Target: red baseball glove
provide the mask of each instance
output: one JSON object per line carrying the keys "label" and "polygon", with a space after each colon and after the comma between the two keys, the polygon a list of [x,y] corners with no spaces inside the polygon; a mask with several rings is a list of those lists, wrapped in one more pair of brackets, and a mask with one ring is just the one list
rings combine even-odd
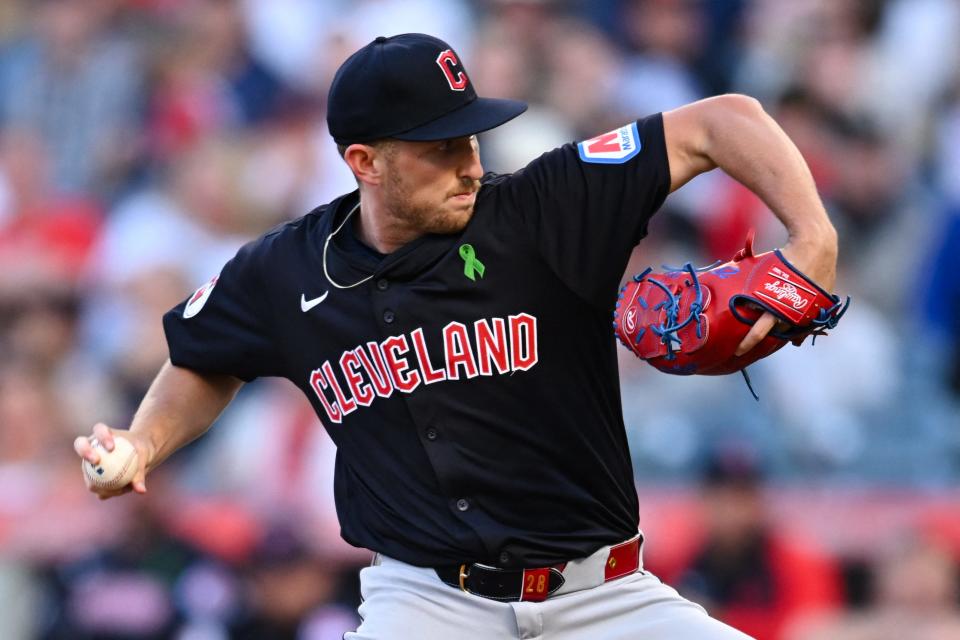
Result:
{"label": "red baseball glove", "polygon": [[[744,247],[728,262],[695,269],[689,262],[680,269],[665,267],[666,273],[652,273],[649,267],[621,289],[614,314],[615,334],[624,346],[661,371],[681,375],[721,375],[743,370],[748,365],[777,351],[789,341],[799,346],[808,335],[821,335],[835,326],[849,305],[849,296],[844,303],[836,296],[825,291],[790,264],[778,250],[753,255],[754,233],[750,231]],[[741,356],[734,355],[736,348],[765,310],[773,314],[781,321],[756,347]]]}

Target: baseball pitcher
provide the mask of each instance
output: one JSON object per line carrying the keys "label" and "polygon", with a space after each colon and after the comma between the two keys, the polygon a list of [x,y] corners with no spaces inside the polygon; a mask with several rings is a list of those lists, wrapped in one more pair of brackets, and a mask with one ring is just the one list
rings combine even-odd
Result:
{"label": "baseball pitcher", "polygon": [[[835,278],[837,239],[800,152],[753,98],[728,94],[636,120],[587,140],[553,149],[511,175],[484,174],[475,136],[523,114],[525,103],[479,97],[463,62],[451,45],[425,34],[380,37],[353,54],[338,70],[329,93],[328,126],[358,184],[357,189],[251,241],[211,280],[163,317],[170,354],[127,431],[116,432],[101,424],[74,444],[79,456],[96,463],[93,437],[110,449],[114,433],[123,433],[138,449],[140,467],[132,484],[122,489],[90,488],[105,497],[146,490],[145,477],[176,450],[204,432],[245,382],[264,376],[284,376],[303,391],[338,448],[334,490],[344,540],[376,552],[373,565],[361,571],[361,625],[345,637],[353,640],[622,639],[733,640],[747,636],[717,621],[644,570],[637,498],[620,403],[614,332],[631,341],[646,327],[637,354],[650,359],[684,355],[717,336],[737,358],[764,341],[793,339],[777,322],[790,318],[775,304],[739,314],[734,341],[719,320],[708,328],[690,318],[705,314],[705,294],[689,275],[642,282],[626,293],[630,305],[661,305],[658,313],[633,313],[630,330],[622,329],[616,289],[630,256],[665,197],[697,175],[718,167],[754,191],[787,228],[789,241],[778,254],[827,298],[809,320],[837,316],[829,293]],[[713,307],[729,305],[713,288]],[[716,278],[702,274],[704,290]]]}

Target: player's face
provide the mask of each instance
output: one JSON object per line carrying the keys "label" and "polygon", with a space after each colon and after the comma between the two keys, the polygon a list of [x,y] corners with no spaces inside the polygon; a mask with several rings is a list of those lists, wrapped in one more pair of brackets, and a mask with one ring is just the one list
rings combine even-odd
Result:
{"label": "player's face", "polygon": [[383,184],[384,203],[394,217],[418,232],[445,234],[458,232],[464,228],[472,216],[483,170],[480,162],[476,137],[468,136],[449,140],[425,142],[395,141],[387,157],[387,170]]}

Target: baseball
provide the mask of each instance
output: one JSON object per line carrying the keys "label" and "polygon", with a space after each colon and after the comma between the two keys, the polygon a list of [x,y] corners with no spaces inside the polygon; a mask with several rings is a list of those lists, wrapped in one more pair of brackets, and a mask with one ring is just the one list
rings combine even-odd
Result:
{"label": "baseball", "polygon": [[138,467],[137,453],[130,441],[120,436],[114,436],[114,451],[107,451],[96,437],[91,439],[91,444],[100,456],[99,464],[94,465],[84,459],[82,463],[83,470],[91,485],[96,488],[108,490],[117,490],[129,484],[133,479]]}

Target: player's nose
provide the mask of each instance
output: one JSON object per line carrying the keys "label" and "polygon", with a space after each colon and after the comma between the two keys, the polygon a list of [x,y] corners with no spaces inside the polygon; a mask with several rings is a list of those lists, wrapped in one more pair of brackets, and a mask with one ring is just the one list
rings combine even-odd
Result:
{"label": "player's nose", "polygon": [[469,179],[472,181],[478,181],[483,175],[483,168],[480,159],[479,151],[476,145],[471,145],[464,159],[460,172],[460,177]]}

